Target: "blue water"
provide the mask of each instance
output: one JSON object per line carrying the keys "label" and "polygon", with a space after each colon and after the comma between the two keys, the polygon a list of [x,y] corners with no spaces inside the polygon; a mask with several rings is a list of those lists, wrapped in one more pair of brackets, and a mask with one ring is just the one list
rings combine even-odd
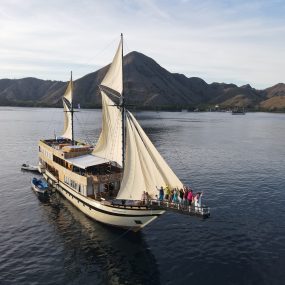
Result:
{"label": "blue water", "polygon": [[[33,164],[37,162],[37,141],[41,138],[49,138],[62,131],[62,109],[18,108],[1,107],[0,112],[0,143],[1,147],[0,172],[1,181],[0,194],[0,284],[220,284],[285,284],[285,114],[248,113],[244,116],[233,116],[228,113],[197,113],[137,112],[136,116],[156,146],[184,183],[189,184],[197,191],[204,191],[204,202],[211,207],[211,217],[205,220],[168,212],[137,234],[115,230],[92,221],[58,195],[50,202],[41,202],[29,187],[32,174],[20,172],[20,164],[27,162]],[[93,142],[98,138],[101,124],[101,112],[97,110],[83,110],[75,115],[76,137]]]}

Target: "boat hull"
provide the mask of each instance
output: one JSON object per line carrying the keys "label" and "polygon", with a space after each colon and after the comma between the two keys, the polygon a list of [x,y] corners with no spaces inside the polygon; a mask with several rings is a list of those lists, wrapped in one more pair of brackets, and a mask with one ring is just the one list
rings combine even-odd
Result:
{"label": "boat hull", "polygon": [[165,212],[165,210],[153,210],[146,207],[119,207],[115,205],[106,205],[101,202],[84,196],[71,189],[69,186],[62,182],[56,180],[54,176],[47,171],[45,171],[44,176],[50,185],[52,186],[78,209],[92,219],[97,221],[111,226],[116,227],[127,229],[134,231],[138,231],[150,223]]}
{"label": "boat hull", "polygon": [[28,171],[38,173],[39,172],[38,167],[34,166],[21,166],[21,170],[24,171]]}
{"label": "boat hull", "polygon": [[38,188],[37,186],[32,183],[31,182],[31,187],[34,192],[39,196],[45,196],[47,193],[47,189],[43,190]]}

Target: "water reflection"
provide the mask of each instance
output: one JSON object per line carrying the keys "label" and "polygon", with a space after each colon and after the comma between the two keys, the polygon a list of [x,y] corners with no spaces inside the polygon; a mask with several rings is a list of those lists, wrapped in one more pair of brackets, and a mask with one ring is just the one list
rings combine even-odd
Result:
{"label": "water reflection", "polygon": [[63,247],[64,278],[64,282],[75,284],[80,281],[84,280],[83,284],[103,284],[160,284],[160,280],[155,258],[149,250],[142,233],[134,233],[124,230],[117,230],[93,221],[84,215],[79,211],[64,198],[57,194],[45,208],[48,212],[48,220],[55,227],[56,231],[61,237],[61,243]]}
{"label": "water reflection", "polygon": [[[0,284],[39,284],[43,285],[52,284],[185,284],[285,284],[284,266],[285,262],[285,177],[285,154],[284,150],[285,132],[285,115],[256,113],[237,118],[228,114],[206,113],[171,113],[139,112],[137,117],[157,148],[181,179],[195,189],[204,192],[205,201],[211,208],[211,219],[204,221],[171,213],[167,213],[149,225],[138,236],[115,231],[90,220],[60,196],[60,204],[43,204],[36,197],[30,187],[31,174],[20,173],[20,165],[28,161],[32,164],[37,163],[37,143],[40,138],[49,138],[53,133],[60,134],[62,130],[62,109],[13,108],[0,108],[1,181],[0,194],[0,224],[1,228],[0,243]],[[101,112],[97,110],[82,110],[77,114],[82,124],[76,124],[75,132],[83,138],[87,134],[93,141],[99,136],[101,127]]]}

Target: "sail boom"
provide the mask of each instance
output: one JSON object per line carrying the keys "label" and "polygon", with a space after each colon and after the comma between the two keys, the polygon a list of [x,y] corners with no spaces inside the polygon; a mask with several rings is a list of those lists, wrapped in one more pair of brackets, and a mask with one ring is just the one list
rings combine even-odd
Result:
{"label": "sail boom", "polygon": [[103,85],[99,85],[100,90],[105,92],[106,93],[119,99],[120,97],[121,99],[121,94],[115,90],[112,89],[108,87]]}

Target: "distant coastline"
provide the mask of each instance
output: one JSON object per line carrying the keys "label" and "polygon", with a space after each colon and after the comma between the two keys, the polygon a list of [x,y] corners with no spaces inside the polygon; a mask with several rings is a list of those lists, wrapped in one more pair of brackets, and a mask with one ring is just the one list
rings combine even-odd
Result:
{"label": "distant coastline", "polygon": [[[248,85],[238,86],[234,84],[222,83],[215,82],[210,84],[206,83],[203,79],[196,77],[189,78],[182,74],[172,73],[163,68],[154,60],[147,56],[138,52],[132,52],[125,56],[124,73],[124,93],[127,104],[134,106],[137,110],[174,111],[184,110],[195,111],[193,110],[206,111],[229,110],[235,108],[244,108],[248,111],[285,112],[285,83],[279,83],[271,87],[261,90],[256,89]],[[21,79],[0,79],[0,106],[39,107],[62,107],[61,97],[66,87],[66,82],[59,81],[43,80],[29,77]],[[101,97],[98,86],[105,75],[108,65],[94,72],[86,75],[74,81],[74,105],[80,104],[81,108],[101,108]]]}
{"label": "distant coastline", "polygon": [[[129,107],[130,110],[145,111],[168,112],[215,112],[220,113],[231,112],[232,110],[231,108],[225,109],[216,109],[212,106],[195,107],[189,106],[191,107],[187,108],[184,106],[133,106]],[[62,109],[62,106],[58,105],[54,106],[49,105],[29,104],[7,105],[1,105],[0,103],[0,107],[8,107],[31,108],[55,108]],[[261,108],[259,109],[253,108],[249,108],[244,110],[247,112],[256,112],[279,113],[285,113],[285,108],[283,109],[276,109],[278,110]],[[102,106],[82,106],[79,108],[85,110],[92,109],[96,109],[100,110]]]}

